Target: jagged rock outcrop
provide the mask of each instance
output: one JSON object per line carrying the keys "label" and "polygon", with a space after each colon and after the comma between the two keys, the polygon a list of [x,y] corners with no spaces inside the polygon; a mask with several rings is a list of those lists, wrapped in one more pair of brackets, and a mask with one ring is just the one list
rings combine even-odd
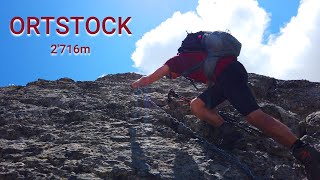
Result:
{"label": "jagged rock outcrop", "polygon": [[[218,107],[224,118],[235,125],[235,129],[244,137],[233,150],[220,150],[215,146],[217,130],[205,123],[199,120],[190,112],[189,107],[178,100],[168,103],[167,98],[168,90],[172,88],[182,95],[193,97],[199,94],[186,80],[182,79],[173,80],[163,79],[139,91],[134,91],[130,88],[130,84],[141,76],[133,73],[109,75],[93,81],[80,81],[76,82],[72,79],[64,78],[54,81],[49,81],[40,79],[25,86],[12,86],[0,88],[0,179],[159,179],[249,179],[253,177],[263,179],[304,179],[305,175],[301,166],[291,155],[289,151],[246,123],[243,117],[231,106],[227,102]],[[262,109],[276,117],[287,125],[298,135],[316,147],[320,148],[319,136],[320,116],[320,84],[306,81],[284,81],[258,75],[250,74],[250,85]],[[198,85],[202,90],[206,86]]]}

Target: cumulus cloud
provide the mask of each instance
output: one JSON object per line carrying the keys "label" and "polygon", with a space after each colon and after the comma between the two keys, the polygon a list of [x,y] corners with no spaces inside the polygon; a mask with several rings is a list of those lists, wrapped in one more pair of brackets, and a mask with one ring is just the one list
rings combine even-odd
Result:
{"label": "cumulus cloud", "polygon": [[297,16],[292,18],[286,26],[282,28],[279,37],[270,38],[269,42],[266,46],[268,47],[268,59],[269,63],[266,67],[271,68],[269,75],[275,74],[275,75],[285,79],[306,79],[320,82],[320,75],[319,71],[320,63],[319,59],[320,53],[318,49],[320,45],[320,36],[319,32],[320,28],[320,1],[314,0],[301,0]]}
{"label": "cumulus cloud", "polygon": [[210,31],[219,30],[229,30],[243,45],[241,54],[239,59],[246,67],[249,72],[261,74],[283,79],[306,79],[314,81],[320,81],[320,76],[318,70],[320,63],[318,59],[320,52],[317,48],[320,44],[320,9],[320,1],[316,0],[301,0],[297,16],[292,18],[281,30],[278,34],[270,35],[266,42],[263,38],[266,30],[270,21],[271,15],[261,8],[256,0],[243,0],[239,1],[229,0],[199,0],[198,5],[195,10],[186,13],[176,12],[168,19],[155,28],[146,33],[141,39],[136,42],[136,48],[132,55],[132,59],[135,67],[145,74],[149,74],[164,63],[164,62],[177,53],[177,50],[186,34],[185,31],[194,32],[201,30],[206,30]]}

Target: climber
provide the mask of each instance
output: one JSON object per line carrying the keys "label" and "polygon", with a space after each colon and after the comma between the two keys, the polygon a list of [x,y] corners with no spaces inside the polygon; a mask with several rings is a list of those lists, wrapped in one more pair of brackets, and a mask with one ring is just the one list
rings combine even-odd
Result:
{"label": "climber", "polygon": [[[246,121],[260,130],[264,133],[269,136],[282,145],[290,149],[294,157],[300,161],[305,167],[307,173],[308,179],[320,179],[320,154],[315,148],[299,139],[293,134],[289,128],[278,120],[262,111],[258,105],[248,85],[248,75],[246,69],[237,59],[241,46],[237,40],[224,34],[213,34],[217,32],[200,32],[194,33],[189,33],[179,49],[179,53],[165,62],[162,66],[148,76],[144,76],[132,83],[132,87],[136,89],[150,84],[165,76],[175,79],[180,76],[186,76],[198,82],[209,84],[208,88],[197,97],[190,102],[190,106],[192,113],[200,119],[205,121],[216,128],[221,130],[221,132],[224,136],[228,136],[228,131],[230,124],[226,123],[216,110],[216,107],[224,101],[227,100],[245,117]],[[217,56],[215,48],[220,50],[232,46],[236,48],[236,53],[231,52]],[[221,46],[226,38],[232,38],[232,41],[228,40],[228,42],[234,41],[236,45],[230,44],[222,45],[222,47],[216,48],[217,46]],[[192,44],[199,38],[199,48],[193,49],[196,45]],[[206,72],[208,68],[215,69],[210,73]],[[221,41],[218,45],[211,41]],[[206,49],[201,49],[204,43]],[[193,68],[197,66],[202,68]],[[224,137],[227,139],[231,137]]]}

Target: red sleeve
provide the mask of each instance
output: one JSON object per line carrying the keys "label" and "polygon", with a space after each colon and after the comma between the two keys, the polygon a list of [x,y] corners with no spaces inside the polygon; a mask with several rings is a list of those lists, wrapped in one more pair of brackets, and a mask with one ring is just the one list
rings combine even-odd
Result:
{"label": "red sleeve", "polygon": [[[190,53],[183,53],[173,57],[168,60],[168,61],[164,64],[169,66],[170,71],[175,73],[180,74],[189,69],[193,67],[206,58],[207,54],[202,52],[192,52]],[[216,65],[213,79],[215,80],[215,78],[219,76],[224,69],[233,61],[237,59],[236,57],[232,56],[226,56],[228,57],[224,57],[220,60],[218,62]],[[197,70],[187,76],[197,81],[205,83],[207,82],[207,77],[204,75],[203,68],[201,68]]]}
{"label": "red sleeve", "polygon": [[206,53],[200,52],[192,52],[188,53],[182,53],[169,59],[165,64],[169,66],[171,72],[177,73],[180,74],[187,70],[191,68],[200,62],[206,57]]}
{"label": "red sleeve", "polygon": [[[164,64],[169,66],[170,71],[176,73],[180,75],[181,74],[187,70],[193,67],[203,60],[206,56],[208,54],[201,52],[191,52],[189,53],[182,53],[169,59],[169,60]],[[187,76],[197,81],[201,82],[206,83],[206,78],[203,73],[202,68],[198,70],[197,70]]]}
{"label": "red sleeve", "polygon": [[183,71],[181,67],[182,60],[180,60],[182,59],[178,57],[180,56],[175,56],[166,61],[165,65],[168,65],[171,72],[178,73],[176,74],[181,74]]}

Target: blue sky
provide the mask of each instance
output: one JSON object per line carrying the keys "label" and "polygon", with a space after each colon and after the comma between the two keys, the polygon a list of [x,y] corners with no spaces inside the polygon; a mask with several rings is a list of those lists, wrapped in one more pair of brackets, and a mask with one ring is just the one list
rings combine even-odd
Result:
{"label": "blue sky", "polygon": [[[22,1],[24,0],[13,1],[5,0],[0,8],[0,51],[1,55],[0,66],[0,86],[6,86],[10,84],[20,85],[24,85],[28,82],[37,80],[39,78],[53,80],[65,77],[69,77],[75,80],[94,80],[103,74],[109,74],[129,72],[136,72],[139,70],[133,67],[134,63],[131,58],[132,54],[136,49],[136,42],[142,38],[145,33],[150,31],[158,26],[169,18],[177,11],[184,13],[191,11],[195,11],[198,5],[198,1],[168,0],[127,0],[107,1],[103,0],[89,1],[82,0],[69,2],[61,0],[46,2],[38,0]],[[52,16],[56,17],[65,16],[82,16],[86,17],[95,16],[101,20],[105,17],[109,16],[126,18],[127,16],[133,17],[128,26],[132,33],[131,37],[125,33],[121,36],[116,35],[108,37],[101,34],[93,37],[87,35],[84,31],[84,21],[80,26],[81,30],[79,36],[75,36],[72,29],[68,36],[63,37],[59,36],[52,32],[50,36],[44,35],[44,24],[39,25],[42,35],[38,37],[34,33],[30,36],[24,35],[17,37],[11,34],[9,28],[10,21],[14,16],[19,16],[25,19],[29,16]],[[291,17],[297,15],[297,12],[299,4],[299,0],[258,0],[259,6],[272,15],[268,26],[264,33],[264,41],[268,42],[269,35],[279,33],[280,28],[290,21]],[[54,56],[50,55],[52,44],[60,44],[86,46],[91,47],[91,55],[79,56],[65,54]]]}
{"label": "blue sky", "polygon": [[280,29],[280,27],[283,27],[290,20],[292,16],[296,16],[299,4],[300,1],[298,0],[259,0],[259,5],[264,8],[267,12],[272,14],[272,18],[270,26],[268,30],[268,33],[278,33]]}

